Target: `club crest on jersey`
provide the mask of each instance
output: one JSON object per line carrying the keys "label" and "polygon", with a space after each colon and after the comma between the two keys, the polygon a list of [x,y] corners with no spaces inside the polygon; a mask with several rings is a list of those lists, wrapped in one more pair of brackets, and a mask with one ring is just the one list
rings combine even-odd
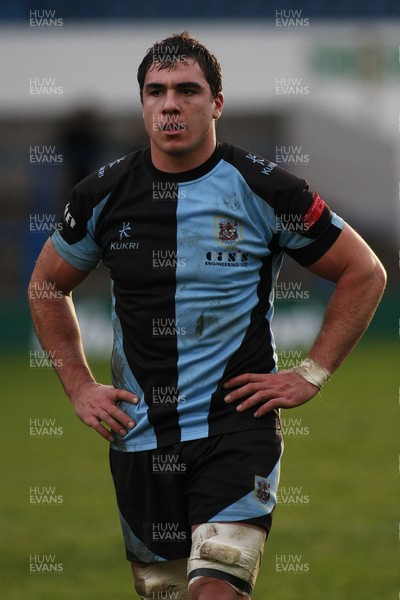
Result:
{"label": "club crest on jersey", "polygon": [[260,504],[264,507],[266,506],[270,498],[270,482],[265,478],[256,475],[255,478],[254,492],[256,500]]}
{"label": "club crest on jersey", "polygon": [[217,215],[214,219],[214,223],[215,235],[218,242],[224,246],[228,247],[232,247],[237,245],[241,241],[242,237],[242,229],[241,225],[237,220],[233,219],[225,218]]}

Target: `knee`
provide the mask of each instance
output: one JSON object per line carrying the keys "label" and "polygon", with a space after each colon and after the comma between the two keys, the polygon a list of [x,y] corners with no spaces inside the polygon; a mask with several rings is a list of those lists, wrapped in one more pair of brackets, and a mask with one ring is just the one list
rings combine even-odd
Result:
{"label": "knee", "polygon": [[230,523],[207,523],[198,526],[192,533],[192,547],[188,565],[189,590],[198,589],[200,594],[202,579],[206,587],[212,585],[220,590],[219,595],[213,594],[192,596],[196,600],[211,598],[232,599],[245,597],[250,598],[254,587],[261,559],[265,536],[263,531],[240,524]]}
{"label": "knee", "polygon": [[186,559],[170,561],[149,564],[131,563],[134,580],[135,589],[139,596],[144,600],[161,600],[165,598],[173,598],[177,600],[188,600],[188,590],[186,574]]}
{"label": "knee", "polygon": [[244,600],[243,596],[238,594],[232,587],[221,580],[215,579],[211,577],[201,577],[201,578],[193,582],[190,588],[190,600],[234,600],[239,599]]}

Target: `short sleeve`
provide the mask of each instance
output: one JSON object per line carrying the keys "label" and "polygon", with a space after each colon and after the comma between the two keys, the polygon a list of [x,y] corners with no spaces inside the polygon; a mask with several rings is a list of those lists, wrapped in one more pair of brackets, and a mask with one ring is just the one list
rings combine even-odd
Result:
{"label": "short sleeve", "polygon": [[82,191],[78,186],[72,191],[70,199],[65,208],[60,226],[53,234],[50,239],[57,253],[69,264],[75,268],[86,272],[95,269],[98,265],[102,258],[102,248],[96,243],[94,234],[96,222],[99,213],[103,206],[106,199],[98,204],[94,204],[89,194]]}
{"label": "short sleeve", "polygon": [[332,212],[324,200],[315,192],[310,192],[305,184],[302,190],[294,191],[281,203],[284,210],[280,210],[279,203],[275,204],[276,231],[279,239],[279,246],[296,261],[303,266],[308,266],[322,257],[333,244],[339,236],[344,224],[342,219]]}

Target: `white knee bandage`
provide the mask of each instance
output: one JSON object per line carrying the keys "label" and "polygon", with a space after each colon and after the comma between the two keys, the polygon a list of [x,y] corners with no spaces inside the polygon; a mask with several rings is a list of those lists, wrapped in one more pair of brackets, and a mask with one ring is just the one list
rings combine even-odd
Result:
{"label": "white knee bandage", "polygon": [[158,563],[154,563],[144,566],[138,566],[132,562],[132,569],[136,591],[143,600],[161,600],[165,598],[173,598],[177,600],[188,600],[187,565],[187,559],[179,559],[181,560],[167,561]]}
{"label": "white knee bandage", "polygon": [[257,529],[235,523],[207,523],[199,526],[192,534],[192,548],[188,564],[189,587],[198,577],[214,577],[223,580],[230,585],[238,592],[250,598],[256,579],[261,561],[265,537],[265,533]]}

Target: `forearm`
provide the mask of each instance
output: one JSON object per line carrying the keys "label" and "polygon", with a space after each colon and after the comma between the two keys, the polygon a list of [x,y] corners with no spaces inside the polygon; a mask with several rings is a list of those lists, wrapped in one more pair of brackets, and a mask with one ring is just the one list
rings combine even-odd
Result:
{"label": "forearm", "polygon": [[349,269],[343,273],[337,284],[326,310],[320,331],[308,355],[333,373],[336,370],[351,351],[365,332],[373,316],[381,298],[385,287],[385,273],[380,263],[376,262],[370,269],[364,272],[359,272],[355,269]]}
{"label": "forearm", "polygon": [[[115,441],[114,431],[123,436],[136,425],[131,416],[117,406],[121,400],[136,405],[139,399],[130,391],[96,383],[88,365],[84,354],[79,326],[70,292],[87,277],[88,273],[76,269],[63,260],[54,249],[49,239],[38,258],[29,286],[28,295],[34,326],[44,350],[50,354],[55,369],[68,395],[72,401],[77,416],[87,425],[94,428],[103,438],[110,442]],[[52,293],[47,295],[46,290]]]}
{"label": "forearm", "polygon": [[29,301],[34,327],[39,340],[43,348],[51,357],[55,369],[61,381],[68,396],[73,399],[79,389],[83,384],[95,381],[88,365],[84,354],[79,326],[74,307],[71,297],[58,290],[53,296],[58,296],[54,299],[43,298],[37,290],[36,282],[32,280],[29,289]]}

